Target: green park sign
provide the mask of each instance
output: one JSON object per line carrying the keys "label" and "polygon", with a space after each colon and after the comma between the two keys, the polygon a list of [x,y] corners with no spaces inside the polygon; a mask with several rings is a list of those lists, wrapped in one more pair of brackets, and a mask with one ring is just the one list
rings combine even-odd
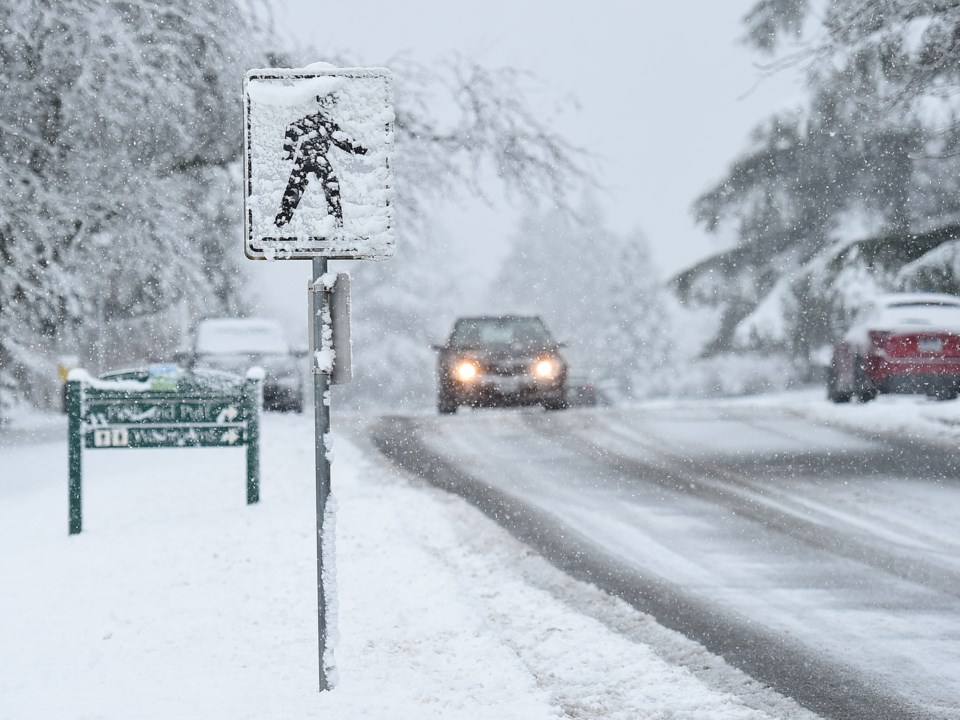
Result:
{"label": "green park sign", "polygon": [[247,504],[259,502],[259,428],[261,385],[259,378],[254,376],[246,378],[214,371],[186,373],[172,366],[111,373],[94,380],[82,371],[72,371],[67,387],[67,405],[69,424],[69,532],[74,535],[82,530],[82,449],[132,448],[247,447]]}

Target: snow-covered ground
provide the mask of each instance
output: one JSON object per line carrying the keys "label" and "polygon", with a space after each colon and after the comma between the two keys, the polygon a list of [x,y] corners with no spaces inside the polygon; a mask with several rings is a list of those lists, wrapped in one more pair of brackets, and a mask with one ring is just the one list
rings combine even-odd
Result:
{"label": "snow-covered ground", "polygon": [[[790,391],[758,395],[713,399],[709,401],[714,407],[747,408],[784,408],[811,419],[834,426],[871,434],[883,434],[943,442],[954,446],[960,437],[960,401],[939,401],[916,395],[882,395],[865,405],[854,401],[847,404],[836,404],[826,401],[826,390],[820,386],[796,391]],[[643,403],[650,408],[669,408],[696,407],[704,401],[667,399]]]}
{"label": "snow-covered ground", "polygon": [[[653,718],[727,719],[804,718],[813,717],[632,608],[553,569],[464,501],[402,476],[350,433],[335,433],[334,494],[337,507],[337,679],[333,692],[317,692],[317,656],[312,416],[265,416],[261,504],[245,506],[243,450],[219,449],[85,451],[83,534],[67,535],[65,424],[62,417],[25,416],[0,439],[0,720],[170,718],[327,718],[420,719]],[[872,405],[834,408],[811,392],[728,402],[786,404],[829,421],[956,438],[960,425],[960,403],[884,398]],[[355,420],[333,417],[342,431]]]}

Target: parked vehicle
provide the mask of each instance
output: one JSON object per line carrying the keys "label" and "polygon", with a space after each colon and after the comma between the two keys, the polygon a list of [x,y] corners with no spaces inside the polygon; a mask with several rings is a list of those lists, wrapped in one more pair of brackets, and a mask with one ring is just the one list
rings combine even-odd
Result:
{"label": "parked vehicle", "polygon": [[438,351],[438,409],[441,414],[454,413],[460,405],[481,406],[542,404],[546,409],[560,409],[566,407],[566,386],[567,364],[560,352],[561,344],[554,340],[538,316],[484,316],[458,319],[445,345],[435,347]]}
{"label": "parked vehicle", "polygon": [[303,412],[304,373],[297,353],[291,351],[279,323],[275,320],[259,318],[212,318],[201,321],[197,328],[191,349],[182,360],[190,368],[209,368],[243,375],[252,366],[261,366],[265,373],[263,388],[265,409]]}
{"label": "parked vehicle", "polygon": [[960,297],[942,294],[899,293],[881,296],[862,311],[848,331],[834,344],[832,361],[828,370],[827,393],[830,400],[839,403],[848,402],[855,397],[865,402],[871,400],[881,393],[922,393],[942,399],[956,398],[960,392]]}

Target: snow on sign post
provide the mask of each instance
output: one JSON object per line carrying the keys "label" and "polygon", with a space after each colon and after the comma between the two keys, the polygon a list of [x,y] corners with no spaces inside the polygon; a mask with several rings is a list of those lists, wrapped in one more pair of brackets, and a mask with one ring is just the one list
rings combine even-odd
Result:
{"label": "snow on sign post", "polygon": [[324,536],[335,524],[326,520],[330,507],[330,383],[349,381],[349,318],[340,308],[349,308],[349,276],[327,272],[327,259],[382,259],[394,254],[392,156],[394,114],[389,70],[372,68],[338,69],[324,63],[301,69],[264,69],[248,71],[244,78],[244,249],[247,257],[256,260],[312,259],[312,279],[309,287],[310,331],[314,384],[317,536],[317,571],[320,691],[329,690],[334,663],[327,617],[327,596],[333,589],[333,543]]}

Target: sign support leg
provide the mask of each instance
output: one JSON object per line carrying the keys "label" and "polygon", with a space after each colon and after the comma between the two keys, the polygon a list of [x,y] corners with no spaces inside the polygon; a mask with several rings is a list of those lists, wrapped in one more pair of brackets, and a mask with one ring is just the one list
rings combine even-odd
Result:
{"label": "sign support leg", "polygon": [[68,441],[68,463],[69,475],[68,494],[69,534],[79,534],[82,529],[82,448],[81,415],[81,383],[75,380],[67,381]]}
{"label": "sign support leg", "polygon": [[[330,413],[329,398],[330,378],[328,374],[315,371],[317,359],[311,358],[314,383],[315,430],[316,482],[317,564],[319,652],[319,690],[323,692],[330,689],[325,658],[328,639],[327,612],[324,582],[324,520],[331,483],[330,465],[326,443],[330,430]],[[327,309],[328,293],[318,293],[320,302],[315,304],[312,321],[313,347],[318,350],[324,347],[323,332],[324,328],[323,317]],[[323,257],[312,257],[312,272],[314,283],[327,272],[327,259]]]}
{"label": "sign support leg", "polygon": [[243,396],[245,405],[244,412],[247,419],[246,457],[247,473],[247,504],[254,504],[259,502],[260,488],[260,469],[259,454],[260,435],[259,416],[261,392],[259,380],[245,379],[243,387]]}

